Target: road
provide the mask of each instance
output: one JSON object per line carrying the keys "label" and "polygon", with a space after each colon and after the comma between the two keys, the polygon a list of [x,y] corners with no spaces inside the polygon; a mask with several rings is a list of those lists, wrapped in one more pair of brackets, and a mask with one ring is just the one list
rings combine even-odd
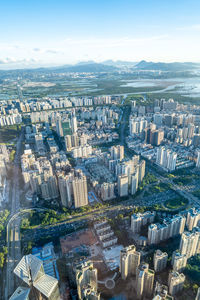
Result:
{"label": "road", "polygon": [[[18,218],[13,220],[11,218],[7,225],[7,246],[8,250],[7,261],[6,277],[5,286],[5,300],[7,300],[14,291],[15,287],[15,278],[13,272],[14,269],[21,257],[21,252],[20,229],[20,224],[21,220],[20,215]],[[20,169],[20,162],[22,146],[22,142],[24,138],[24,132],[23,129],[16,145],[16,152],[14,161],[12,181],[11,202],[11,217],[17,213],[20,209],[20,185],[19,181],[21,172]]]}

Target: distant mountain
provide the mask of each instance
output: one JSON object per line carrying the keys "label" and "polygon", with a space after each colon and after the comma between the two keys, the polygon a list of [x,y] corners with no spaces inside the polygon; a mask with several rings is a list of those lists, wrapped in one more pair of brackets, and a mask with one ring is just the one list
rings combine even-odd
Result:
{"label": "distant mountain", "polygon": [[144,60],[142,60],[142,61],[135,65],[135,68],[142,70],[151,70],[170,71],[186,71],[193,70],[200,67],[200,64],[196,63],[188,62],[180,62],[166,63],[160,62],[156,63],[154,62],[148,62]]}
{"label": "distant mountain", "polygon": [[107,61],[103,61],[102,64],[106,65],[113,66],[120,68],[125,67],[132,67],[136,65],[137,63],[138,62],[123,61],[119,60],[115,61],[111,60],[105,60]]}
{"label": "distant mountain", "polygon": [[61,72],[82,72],[91,73],[108,72],[113,72],[119,69],[113,66],[106,65],[99,63],[91,62],[89,63],[85,63],[83,64],[81,63],[74,65],[66,67],[59,67],[55,69],[54,70],[54,71]]}

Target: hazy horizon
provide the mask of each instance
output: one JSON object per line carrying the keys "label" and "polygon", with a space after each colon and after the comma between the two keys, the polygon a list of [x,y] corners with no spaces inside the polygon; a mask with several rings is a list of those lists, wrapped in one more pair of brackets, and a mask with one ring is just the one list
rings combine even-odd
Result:
{"label": "hazy horizon", "polygon": [[38,1],[13,0],[1,3],[0,34],[0,69],[17,69],[30,67],[57,66],[67,64],[74,64],[78,62],[92,60],[99,62],[112,59],[117,60],[138,62],[142,60],[158,62],[200,62],[199,54],[200,50],[200,22],[199,18],[200,2],[196,0],[189,1],[173,1],[161,2],[157,0],[149,1],[145,0],[141,2],[128,0],[93,1],[89,0],[84,1],[78,0],[73,2],[61,0],[55,1],[50,0]]}

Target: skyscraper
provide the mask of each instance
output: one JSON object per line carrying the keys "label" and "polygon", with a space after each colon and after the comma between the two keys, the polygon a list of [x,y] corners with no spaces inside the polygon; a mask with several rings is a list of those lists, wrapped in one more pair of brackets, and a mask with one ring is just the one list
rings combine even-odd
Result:
{"label": "skyscraper", "polygon": [[90,293],[91,295],[91,290],[95,293],[97,293],[97,287],[98,289],[97,280],[97,269],[95,268],[94,267],[92,262],[90,261],[85,261],[76,266],[76,280],[78,296],[80,300],[85,299],[85,293],[88,289],[90,286]]}
{"label": "skyscraper", "polygon": [[124,280],[130,275],[135,275],[136,273],[136,271],[140,263],[140,252],[136,251],[136,247],[133,245],[131,245],[121,250],[120,257],[120,271],[122,279]]}
{"label": "skyscraper", "polygon": [[[53,277],[46,274],[45,274],[43,265],[42,261],[35,256],[34,256],[30,254],[30,255],[23,256],[23,257],[18,264],[14,270],[14,274],[24,282],[29,288],[30,294],[29,298],[33,300],[33,295],[38,299],[45,299],[49,300],[53,299],[56,300],[60,300],[60,294],[58,284],[58,280]],[[15,299],[17,298],[12,298]],[[28,298],[23,298],[26,299]]]}
{"label": "skyscraper", "polygon": [[76,170],[74,179],[72,180],[73,194],[74,198],[74,202],[75,208],[76,208],[87,205],[88,203],[88,198],[87,185],[87,181],[86,177],[81,170]]}
{"label": "skyscraper", "polygon": [[136,171],[135,172],[135,173],[132,174],[131,179],[131,195],[134,195],[136,192],[138,188],[138,176],[139,178],[138,173],[138,167]]}
{"label": "skyscraper", "polygon": [[181,255],[186,255],[187,258],[189,258],[195,255],[195,254],[199,253],[200,247],[200,231],[198,230],[193,230],[192,232],[188,232],[186,231],[182,233],[181,238],[180,244],[179,248]]}
{"label": "skyscraper", "polygon": [[78,128],[77,125],[77,121],[75,113],[75,110],[72,111],[71,120],[71,127],[72,133],[76,133]]}
{"label": "skyscraper", "polygon": [[62,124],[62,120],[60,115],[57,116],[56,124],[56,128],[57,134],[61,137],[63,137],[63,131]]}
{"label": "skyscraper", "polygon": [[112,146],[110,149],[111,157],[114,161],[115,160],[119,159],[120,161],[124,159],[124,146],[118,145],[116,146]]}
{"label": "skyscraper", "polygon": [[183,289],[183,285],[185,280],[185,277],[183,273],[181,273],[172,271],[169,273],[168,284],[169,290],[169,294],[173,296],[175,295]]}
{"label": "skyscraper", "polygon": [[59,174],[58,177],[58,183],[59,189],[61,200],[62,205],[65,207],[71,207],[72,203],[72,198],[71,193],[72,195],[71,177],[70,174],[66,175],[62,174]]}
{"label": "skyscraper", "polygon": [[120,197],[127,196],[128,194],[128,176],[126,175],[122,175],[118,176],[118,194]]}
{"label": "skyscraper", "polygon": [[182,272],[185,267],[186,267],[187,261],[187,256],[185,254],[181,255],[181,253],[177,250],[173,252],[172,256],[172,260],[171,262],[173,267],[173,271]]}
{"label": "skyscraper", "polygon": [[163,252],[159,250],[156,250],[154,254],[154,268],[155,272],[160,272],[165,269],[167,265],[168,255],[166,252]]}
{"label": "skyscraper", "polygon": [[140,299],[144,296],[142,295],[146,295],[149,297],[152,295],[153,291],[154,275],[154,271],[150,269],[149,270],[149,265],[146,263],[141,263],[137,269],[136,274],[136,288],[137,298]]}

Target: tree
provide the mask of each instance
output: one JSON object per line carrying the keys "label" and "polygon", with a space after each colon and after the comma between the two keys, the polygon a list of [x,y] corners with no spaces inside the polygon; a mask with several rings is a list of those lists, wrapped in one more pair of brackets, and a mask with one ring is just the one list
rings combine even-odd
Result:
{"label": "tree", "polygon": [[5,259],[4,257],[4,253],[0,252],[0,268],[3,268]]}

